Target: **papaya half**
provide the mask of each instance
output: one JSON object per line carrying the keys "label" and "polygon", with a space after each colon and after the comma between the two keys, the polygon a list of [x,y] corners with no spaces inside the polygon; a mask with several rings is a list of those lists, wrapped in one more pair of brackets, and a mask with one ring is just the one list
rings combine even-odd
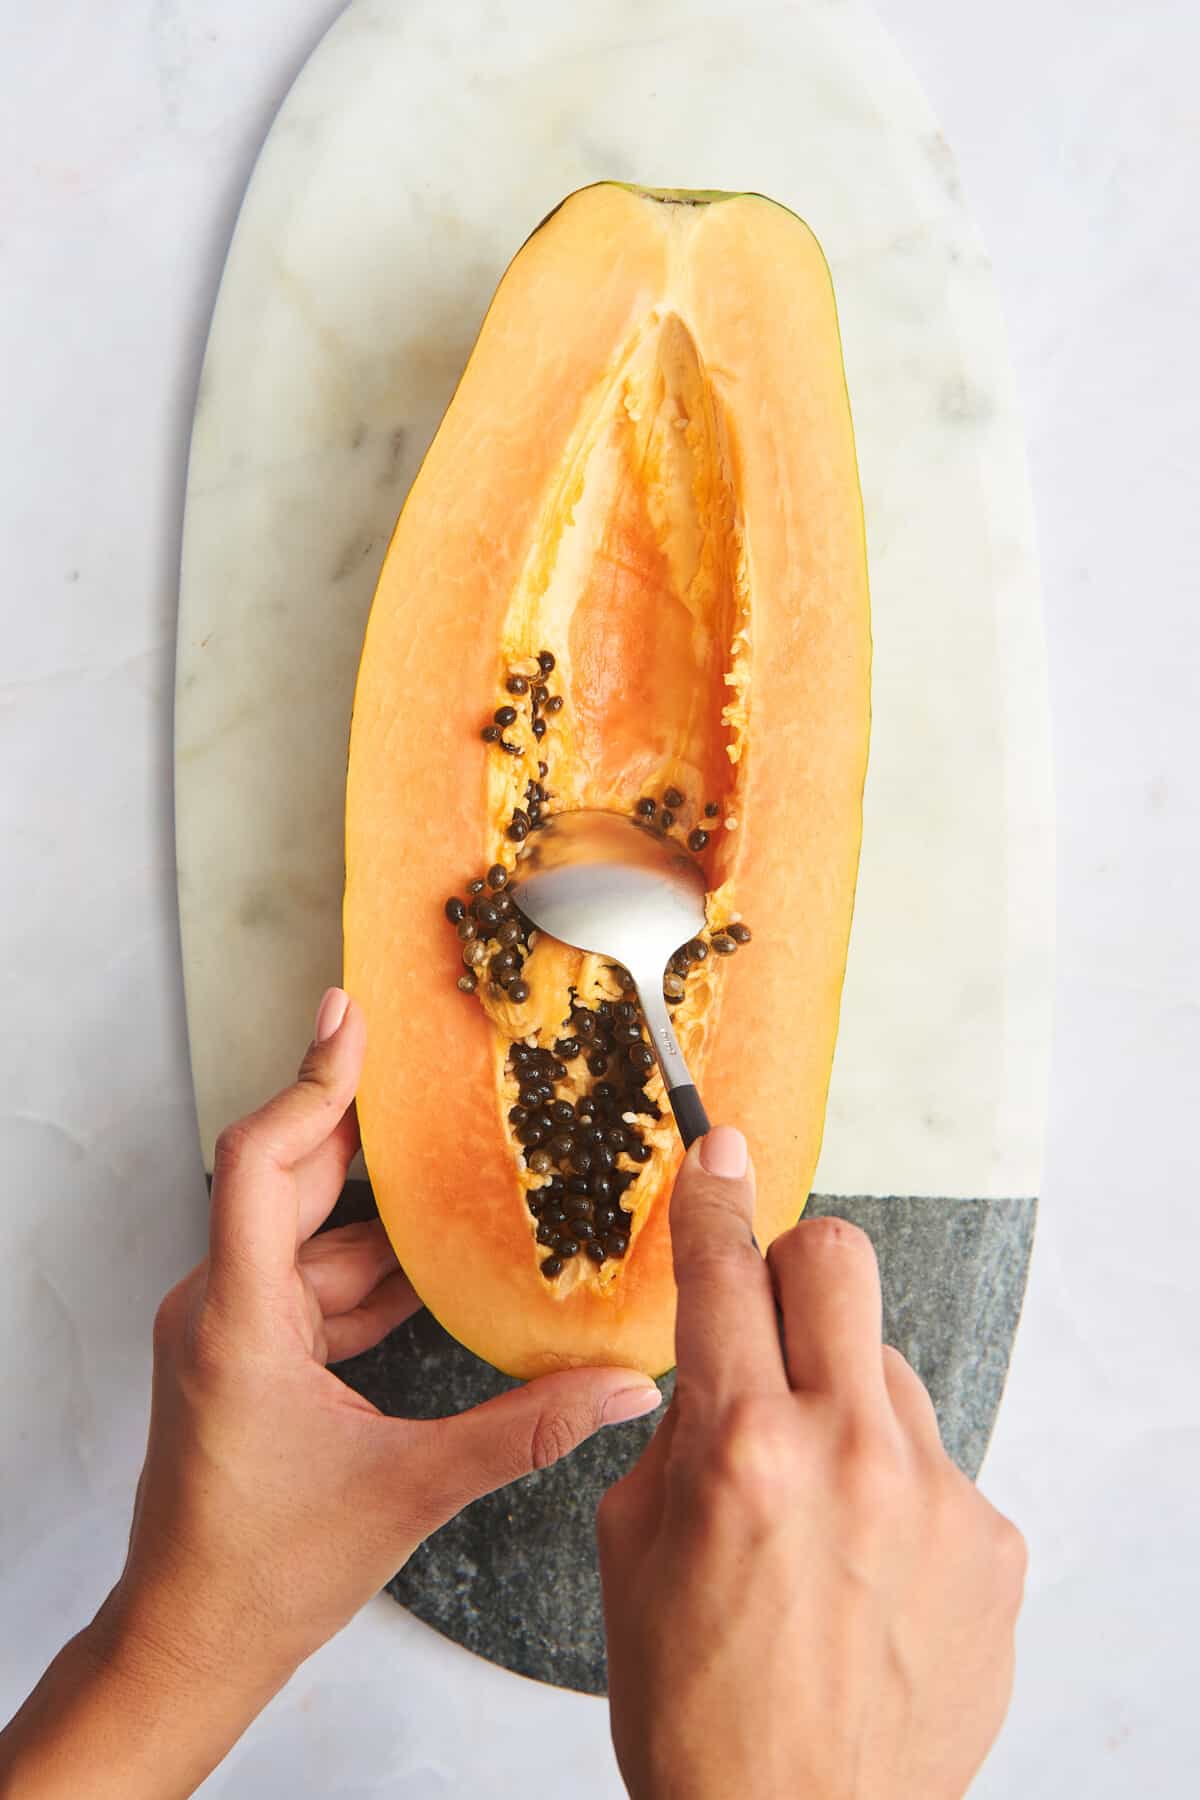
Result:
{"label": "papaya half", "polygon": [[819,244],[798,217],[762,196],[639,189],[608,182],[574,193],[532,234],[503,277],[457,390],[396,524],[369,617],[354,700],[346,805],[345,982],[367,1013],[368,1044],[358,1103],[364,1152],[379,1211],[416,1291],[451,1334],[501,1369],[523,1377],[578,1363],[624,1364],[657,1375],[673,1363],[674,1294],[667,1203],[681,1149],[625,970],[536,934],[508,893],[528,841],[556,811],[589,806],[632,814],[686,842],[706,872],[707,929],[675,955],[663,979],[677,1033],[713,1119],[738,1124],[750,1139],[757,1172],[757,1238],[764,1247],[803,1210],[819,1151],[851,922],[869,731],[870,633],[864,526],[833,290]]}

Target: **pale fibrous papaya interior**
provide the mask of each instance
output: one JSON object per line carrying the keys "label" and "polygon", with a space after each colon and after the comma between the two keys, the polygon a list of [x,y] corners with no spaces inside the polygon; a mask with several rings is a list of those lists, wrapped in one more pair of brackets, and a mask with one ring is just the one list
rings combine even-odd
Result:
{"label": "pale fibrous papaya interior", "polygon": [[736,903],[738,785],[746,750],[752,650],[752,605],[741,550],[736,482],[720,407],[691,335],[677,313],[664,309],[646,319],[580,429],[547,505],[504,625],[493,695],[482,696],[488,824],[480,874],[445,909],[463,944],[460,989],[476,997],[495,1027],[496,1089],[541,1272],[564,1295],[579,1281],[612,1285],[677,1148],[674,1126],[628,974],[601,957],[577,952],[530,929],[507,895],[525,842],[558,810],[598,808],[628,813],[686,843],[707,872],[709,928],[674,957],[663,988],[685,1053],[698,1069],[718,1010],[722,963],[750,940]]}

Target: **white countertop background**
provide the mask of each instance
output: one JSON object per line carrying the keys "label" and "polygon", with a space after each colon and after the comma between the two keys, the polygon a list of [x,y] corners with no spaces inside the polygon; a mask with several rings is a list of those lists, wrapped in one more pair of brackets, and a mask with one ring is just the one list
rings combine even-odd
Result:
{"label": "white countertop background", "polygon": [[[1200,137],[1194,93],[1200,17],[1185,1],[1017,0],[990,14],[941,0],[881,0],[878,7],[939,113],[997,272],[1028,435],[1046,606],[1058,807],[1058,967],[1047,1174],[1028,1304],[983,1487],[1024,1526],[1033,1553],[1014,1707],[1005,1735],[973,1791],[985,1800],[1185,1796],[1200,1780],[1194,1621],[1200,1608],[1200,1162],[1196,1134],[1200,1038],[1200,839],[1195,772],[1200,759],[1200,510],[1196,502]],[[159,1294],[202,1250],[205,1200],[187,1061],[176,921],[169,771],[177,571],[186,450],[200,357],[236,208],[265,129],[306,55],[340,7],[320,0],[154,0],[104,9],[75,0],[0,1],[0,603],[5,629],[0,668],[0,1019],[0,1713],[10,1710],[116,1574],[144,1432],[149,1323]],[[205,1790],[232,1797],[618,1795],[601,1705],[534,1686],[478,1663],[381,1600],[299,1674]]]}

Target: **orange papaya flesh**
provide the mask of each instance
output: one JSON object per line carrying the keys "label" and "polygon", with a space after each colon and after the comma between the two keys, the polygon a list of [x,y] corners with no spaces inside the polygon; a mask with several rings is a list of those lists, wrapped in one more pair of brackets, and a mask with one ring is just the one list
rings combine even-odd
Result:
{"label": "orange papaya flesh", "polygon": [[503,278],[457,391],[398,520],[370,615],[355,697],[346,805],[345,982],[367,1011],[368,1048],[357,1108],[379,1213],[418,1292],[452,1334],[498,1367],[523,1377],[578,1363],[619,1363],[658,1374],[673,1362],[674,1293],[667,1202],[681,1150],[622,970],[533,933],[507,897],[524,845],[554,811],[587,806],[640,815],[689,843],[706,872],[708,928],[665,974],[677,1031],[713,1118],[739,1124],[751,1140],[757,1176],[756,1236],[764,1247],[803,1209],[819,1151],[853,905],[869,730],[870,627],[862,510],[832,285],[816,239],[795,216],[761,196],[671,193],[604,184],[571,195],[530,238]]}

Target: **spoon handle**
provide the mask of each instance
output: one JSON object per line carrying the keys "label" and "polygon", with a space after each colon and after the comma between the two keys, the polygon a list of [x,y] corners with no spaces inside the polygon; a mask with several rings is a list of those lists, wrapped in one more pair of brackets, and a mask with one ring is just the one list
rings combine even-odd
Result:
{"label": "spoon handle", "polygon": [[707,1135],[711,1125],[695,1084],[688,1083],[667,1092],[685,1148],[689,1147],[697,1138]]}
{"label": "spoon handle", "polygon": [[673,1111],[685,1148],[710,1130],[709,1121],[678,1044],[661,991],[661,971],[649,979],[637,982],[639,998]]}

